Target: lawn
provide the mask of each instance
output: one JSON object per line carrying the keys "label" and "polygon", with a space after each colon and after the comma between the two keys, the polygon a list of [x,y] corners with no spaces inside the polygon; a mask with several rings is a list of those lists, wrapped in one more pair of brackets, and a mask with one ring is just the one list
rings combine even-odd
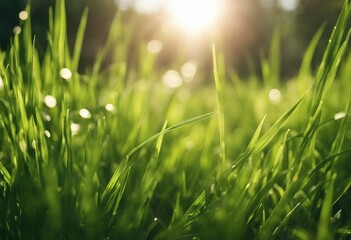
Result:
{"label": "lawn", "polygon": [[[317,70],[313,69],[311,63],[324,27],[318,29],[305,53],[299,72],[290,81],[281,81],[279,74],[279,41],[272,41],[270,54],[262,60],[262,75],[253,73],[245,78],[225,66],[225,60],[216,43],[212,44],[213,62],[212,81],[201,84],[185,81],[181,84],[179,75],[167,80],[164,69],[158,68],[155,62],[157,55],[147,52],[145,43],[140,43],[138,64],[130,65],[128,61],[128,50],[132,40],[132,31],[125,28],[119,15],[115,18],[105,45],[96,57],[94,65],[85,72],[78,70],[88,12],[83,13],[73,50],[68,48],[64,0],[58,0],[50,15],[47,50],[41,57],[32,34],[30,19],[24,20],[21,32],[14,35],[10,50],[0,52],[0,239],[254,239],[351,239],[351,157],[350,104],[351,76],[350,31],[351,3],[346,0]],[[200,72],[196,77],[200,79],[205,75]],[[176,59],[174,66],[181,67]]]}

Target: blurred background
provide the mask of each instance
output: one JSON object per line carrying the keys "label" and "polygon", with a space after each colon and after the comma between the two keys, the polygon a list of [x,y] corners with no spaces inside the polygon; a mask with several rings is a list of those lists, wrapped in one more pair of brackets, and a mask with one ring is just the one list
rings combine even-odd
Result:
{"label": "blurred background", "polygon": [[[92,66],[98,50],[103,46],[110,28],[111,23],[116,13],[121,14],[126,32],[131,30],[132,42],[130,53],[130,59],[136,59],[138,54],[135,48],[143,42],[147,45],[149,51],[159,52],[157,62],[158,66],[171,66],[177,58],[194,59],[206,69],[211,65],[211,43],[215,41],[225,56],[227,65],[244,75],[253,72],[259,73],[261,58],[267,56],[274,32],[280,35],[281,53],[281,71],[283,79],[287,79],[296,74],[304,52],[309,42],[319,27],[325,22],[326,26],[319,48],[321,50],[326,46],[327,40],[343,4],[344,0],[213,0],[220,3],[215,5],[211,2],[209,11],[218,11],[215,21],[210,22],[212,16],[208,15],[198,20],[201,11],[206,11],[204,1],[195,1],[198,5],[183,0],[184,6],[177,4],[176,0],[75,0],[66,2],[68,33],[69,42],[72,49],[80,19],[85,7],[89,7],[89,14],[80,67],[81,71]],[[19,14],[26,6],[28,0],[0,0],[0,44],[1,50],[6,50],[10,45],[10,40],[15,27],[20,24]],[[31,17],[33,28],[33,32],[36,36],[39,50],[43,52],[46,46],[46,36],[48,28],[48,8],[54,5],[55,0],[31,0]],[[181,19],[183,12],[187,12],[188,18]],[[208,21],[205,25],[200,28],[201,22]],[[176,25],[174,19],[178,19]]]}

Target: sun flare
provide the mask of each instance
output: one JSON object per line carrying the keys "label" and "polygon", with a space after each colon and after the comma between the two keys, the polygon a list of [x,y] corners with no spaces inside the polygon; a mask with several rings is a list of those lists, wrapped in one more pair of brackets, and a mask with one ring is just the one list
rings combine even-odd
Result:
{"label": "sun flare", "polygon": [[215,26],[220,14],[221,0],[175,0],[171,1],[167,9],[169,14],[171,23],[176,26],[190,33],[197,33],[203,31],[212,29]]}

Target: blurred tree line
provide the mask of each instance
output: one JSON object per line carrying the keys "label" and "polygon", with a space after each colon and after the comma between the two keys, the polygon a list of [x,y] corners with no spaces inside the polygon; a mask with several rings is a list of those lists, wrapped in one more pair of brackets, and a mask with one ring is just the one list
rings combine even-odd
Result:
{"label": "blurred tree line", "polygon": [[[320,48],[324,48],[342,5],[345,0],[300,0],[297,8],[291,11],[283,10],[280,5],[283,0],[228,0],[218,28],[223,51],[226,56],[227,64],[233,67],[240,73],[244,74],[254,70],[258,71],[263,51],[267,53],[273,33],[277,28],[281,36],[282,72],[285,78],[296,73],[305,49],[317,29],[325,22],[326,26],[324,37],[321,41]],[[167,66],[177,56],[184,54],[204,60],[205,64],[211,64],[210,40],[203,36],[196,40],[191,44],[178,32],[173,32],[163,26],[164,18],[163,14],[137,14],[131,10],[122,13],[125,17],[132,16],[135,28],[133,38],[136,45],[141,38],[146,41],[157,38],[163,41],[164,49],[159,56],[159,64]],[[85,7],[89,7],[89,16],[82,54],[80,70],[90,66],[94,61],[97,52],[103,45],[108,33],[111,22],[118,8],[114,0],[75,0],[66,2],[69,41],[72,49],[80,18]],[[25,8],[28,0],[0,0],[0,46],[3,51],[9,47],[10,39],[13,34],[13,29],[19,22],[18,13]],[[36,36],[39,50],[43,51],[46,46],[46,37],[48,26],[48,8],[54,5],[55,0],[31,0],[31,17],[33,28],[33,32]],[[138,54],[134,49],[133,54]]]}

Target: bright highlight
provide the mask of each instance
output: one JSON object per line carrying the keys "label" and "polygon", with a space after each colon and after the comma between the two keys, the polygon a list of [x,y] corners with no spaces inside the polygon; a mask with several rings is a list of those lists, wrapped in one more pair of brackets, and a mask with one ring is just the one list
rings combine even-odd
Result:
{"label": "bright highlight", "polygon": [[163,83],[166,88],[175,88],[180,87],[183,83],[182,79],[180,75],[177,71],[173,70],[170,70],[166,72],[163,77]]}
{"label": "bright highlight", "polygon": [[86,119],[90,119],[92,115],[91,115],[90,111],[84,108],[83,108],[79,111],[79,114],[82,118]]}
{"label": "bright highlight", "polygon": [[26,11],[21,11],[19,14],[19,19],[22,20],[23,20],[23,21],[28,19],[28,12]]}
{"label": "bright highlight", "polygon": [[53,108],[57,105],[57,101],[55,97],[50,95],[46,95],[44,98],[44,102],[47,107],[49,108]]}
{"label": "bright highlight", "polygon": [[173,0],[167,7],[171,19],[171,23],[183,29],[189,33],[197,33],[205,30],[209,30],[215,26],[220,14],[221,0]]}
{"label": "bright highlight", "polygon": [[72,74],[72,73],[70,69],[66,68],[62,68],[60,71],[60,76],[64,79],[68,81],[70,78],[71,80]]}
{"label": "bright highlight", "polygon": [[0,75],[0,91],[4,89],[4,84],[2,79]]}

